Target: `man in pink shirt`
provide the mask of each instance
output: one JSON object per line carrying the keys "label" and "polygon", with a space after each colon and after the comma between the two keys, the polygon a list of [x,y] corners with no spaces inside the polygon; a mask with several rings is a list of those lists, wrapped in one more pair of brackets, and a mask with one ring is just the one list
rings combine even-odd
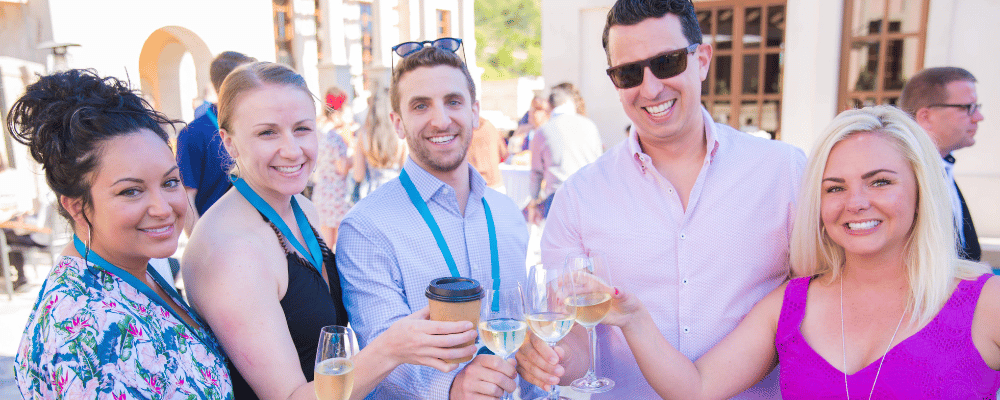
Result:
{"label": "man in pink shirt", "polygon": [[[556,194],[542,240],[542,263],[564,263],[568,254],[599,252],[606,257],[612,284],[638,296],[653,315],[662,334],[683,354],[696,360],[735,327],[756,302],[787,279],[789,242],[796,198],[806,156],[793,146],[752,136],[715,122],[700,103],[701,83],[708,74],[713,47],[701,43],[701,30],[689,0],[618,0],[609,13],[603,39],[610,67],[608,73],[619,92],[620,100],[633,125],[628,138],[568,179]],[[585,373],[589,358],[586,332],[578,325],[553,351],[535,337],[525,343],[517,355],[520,376],[537,385],[568,384]],[[600,325],[597,329],[598,356],[597,375],[616,381],[613,390],[592,398],[637,399],[658,398],[644,379],[619,329]],[[736,399],[779,398],[776,372]]]}

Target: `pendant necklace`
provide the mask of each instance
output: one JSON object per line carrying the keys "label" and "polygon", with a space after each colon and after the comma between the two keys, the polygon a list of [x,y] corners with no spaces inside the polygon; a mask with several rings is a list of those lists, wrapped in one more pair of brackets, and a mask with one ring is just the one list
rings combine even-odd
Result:
{"label": "pendant necklace", "polygon": [[[842,334],[843,358],[843,369],[846,395],[848,400],[850,400],[846,359],[846,337],[844,325],[843,298],[843,276],[841,276],[840,287],[840,299]],[[871,400],[877,380],[885,358],[893,343],[904,316],[905,316],[905,308],[896,327],[884,354],[880,360],[868,399]]]}

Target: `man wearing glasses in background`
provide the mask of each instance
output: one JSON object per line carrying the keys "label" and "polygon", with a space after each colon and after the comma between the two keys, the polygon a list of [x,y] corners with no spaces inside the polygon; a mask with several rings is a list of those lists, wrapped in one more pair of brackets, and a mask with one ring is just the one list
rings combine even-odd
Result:
{"label": "man wearing glasses in background", "polygon": [[[603,39],[610,67],[608,72],[633,127],[627,139],[569,178],[555,195],[541,243],[543,263],[563,263],[568,254],[595,250],[605,255],[613,285],[638,296],[647,307],[662,334],[688,358],[697,359],[732,330],[761,298],[785,281],[789,272],[788,251],[795,201],[806,158],[801,151],[785,143],[758,138],[715,122],[701,104],[701,84],[708,74],[713,48],[704,43],[693,5],[687,0],[620,0],[610,9]],[[587,370],[588,346],[585,331],[577,325],[554,352],[534,336],[517,353],[520,376],[537,385],[567,384]],[[598,376],[615,380],[614,389],[593,399],[650,399],[658,396],[646,382],[618,328],[597,327]],[[780,396],[774,373],[736,398],[772,398]]]}
{"label": "man wearing glasses in background", "polygon": [[952,207],[958,234],[960,257],[979,262],[981,255],[980,244],[966,203],[954,179],[953,169],[955,160],[951,153],[956,150],[974,145],[978,123],[984,119],[978,101],[975,84],[977,80],[971,73],[964,69],[955,67],[939,67],[925,69],[910,79],[904,87],[900,99],[901,107],[913,116],[917,123],[928,133],[940,152],[951,190]]}
{"label": "man wearing glasses in background", "polygon": [[[520,210],[508,197],[488,187],[485,180],[468,162],[467,153],[473,133],[479,122],[479,107],[472,79],[464,62],[456,53],[462,43],[459,39],[443,38],[430,42],[408,42],[394,47],[393,51],[402,58],[393,69],[390,98],[392,103],[391,121],[398,135],[407,142],[410,154],[398,178],[381,186],[354,206],[341,222],[336,255],[344,290],[343,300],[362,347],[384,331],[395,321],[428,306],[425,290],[433,279],[456,275],[477,280],[487,289],[491,282],[499,280],[506,289],[524,283],[528,230]],[[374,399],[444,399],[497,398],[516,389],[514,363],[489,354],[480,354],[467,364],[449,364],[450,372],[442,372],[431,367],[405,364],[396,368],[367,398]]]}

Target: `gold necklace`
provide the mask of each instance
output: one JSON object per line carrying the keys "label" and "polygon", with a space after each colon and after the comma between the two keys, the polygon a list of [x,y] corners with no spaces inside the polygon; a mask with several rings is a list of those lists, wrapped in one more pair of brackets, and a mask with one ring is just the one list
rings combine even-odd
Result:
{"label": "gold necklace", "polygon": [[[840,285],[840,307],[842,331],[843,365],[843,370],[846,394],[848,400],[850,400],[846,359],[846,335],[844,325],[843,298],[843,276],[841,276]],[[877,380],[885,358],[893,343],[904,316],[905,316],[905,308],[896,328],[879,363],[869,396],[869,400],[871,400]]]}

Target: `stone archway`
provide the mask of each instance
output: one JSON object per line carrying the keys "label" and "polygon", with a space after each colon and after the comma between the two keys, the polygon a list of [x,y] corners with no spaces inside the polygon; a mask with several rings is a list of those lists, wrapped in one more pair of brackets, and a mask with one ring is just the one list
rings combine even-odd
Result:
{"label": "stone archway", "polygon": [[174,119],[182,119],[186,99],[180,97],[180,66],[185,53],[190,54],[195,66],[195,77],[197,84],[197,93],[202,93],[211,86],[209,67],[213,56],[207,45],[198,35],[186,28],[175,26],[167,26],[154,31],[145,41],[139,57],[140,79],[142,90],[157,109]]}

